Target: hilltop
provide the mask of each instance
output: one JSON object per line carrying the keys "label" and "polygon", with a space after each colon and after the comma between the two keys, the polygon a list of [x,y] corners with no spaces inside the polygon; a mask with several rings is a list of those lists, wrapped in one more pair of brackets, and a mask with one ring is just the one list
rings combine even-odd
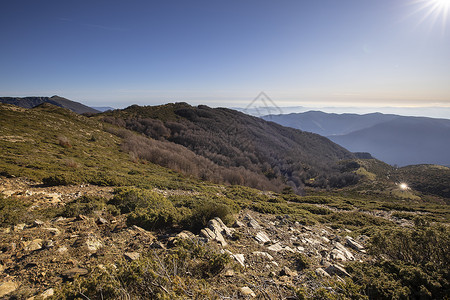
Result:
{"label": "hilltop", "polygon": [[16,97],[0,97],[0,103],[10,104],[18,106],[25,108],[32,108],[40,105],[44,103],[47,103],[68,109],[79,114],[88,113],[97,113],[100,111],[93,108],[87,106],[78,102],[74,101],[56,95],[51,97],[22,97],[24,98]]}

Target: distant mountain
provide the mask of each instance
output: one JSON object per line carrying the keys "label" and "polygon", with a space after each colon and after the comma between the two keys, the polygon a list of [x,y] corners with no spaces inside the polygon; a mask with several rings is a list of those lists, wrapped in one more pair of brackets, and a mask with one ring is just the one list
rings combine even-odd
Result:
{"label": "distant mountain", "polygon": [[267,120],[271,120],[286,126],[321,134],[349,150],[355,152],[369,152],[375,157],[390,164],[402,166],[416,164],[436,164],[450,166],[450,120],[419,117],[409,117],[394,115],[386,115],[378,113],[364,115],[348,114],[329,114],[321,112],[313,111],[296,114],[263,116]]}
{"label": "distant mountain", "polygon": [[[306,185],[317,187],[332,187],[343,186],[355,183],[357,176],[342,169],[338,162],[347,159],[355,159],[355,155],[320,135],[289,128],[226,108],[210,108],[204,105],[194,107],[184,103],[176,103],[167,105],[142,107],[134,105],[122,110],[106,112],[97,116],[105,121],[143,134],[164,144],[165,152],[155,153],[156,143],[145,146],[145,142],[132,141],[131,137],[124,144],[127,151],[131,151],[135,157],[146,158],[153,162],[160,162],[165,166],[178,164],[178,168],[206,179],[235,184],[241,184],[264,189],[281,190],[286,183],[299,191]],[[184,146],[184,151],[181,147],[174,148],[174,144]],[[194,157],[188,152],[193,152],[199,157]]]}
{"label": "distant mountain", "polygon": [[91,107],[94,109],[98,111],[103,112],[110,110],[114,110],[116,108],[110,107]]}
{"label": "distant mountain", "polygon": [[79,114],[86,113],[99,113],[100,111],[77,102],[61,97],[55,95],[51,97],[22,97],[24,98],[17,97],[0,97],[0,103],[10,104],[26,108],[32,108],[42,104],[43,103],[49,103],[61,107],[66,108],[70,110]]}

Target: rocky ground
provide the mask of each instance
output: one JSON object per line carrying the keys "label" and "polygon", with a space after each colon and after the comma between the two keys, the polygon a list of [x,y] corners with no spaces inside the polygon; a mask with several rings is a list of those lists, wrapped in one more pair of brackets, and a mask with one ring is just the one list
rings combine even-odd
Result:
{"label": "rocky ground", "polygon": [[[0,228],[0,297],[24,299],[45,299],[52,295],[57,287],[76,276],[87,276],[96,269],[112,265],[120,259],[131,261],[138,259],[141,253],[156,249],[170,248],[177,239],[189,239],[197,243],[212,243],[218,250],[230,255],[234,263],[213,279],[213,285],[217,286],[218,298],[237,298],[241,297],[267,299],[295,299],[294,294],[289,287],[294,285],[323,285],[327,279],[341,281],[348,275],[344,265],[346,261],[370,259],[364,248],[367,241],[367,236],[350,237],[350,230],[334,229],[323,225],[305,226],[293,221],[287,216],[263,215],[247,209],[239,213],[233,226],[228,227],[218,218],[211,220],[206,228],[202,229],[198,235],[187,231],[168,231],[150,232],[136,226],[127,227],[123,216],[114,217],[103,212],[98,212],[94,217],[80,216],[72,218],[61,217],[45,221],[37,219],[28,224],[19,224],[10,227]],[[92,186],[43,187],[22,179],[6,179],[1,179],[0,190],[3,194],[32,199],[35,206],[49,205],[60,206],[77,197],[88,194],[108,197],[112,196],[112,188]]]}

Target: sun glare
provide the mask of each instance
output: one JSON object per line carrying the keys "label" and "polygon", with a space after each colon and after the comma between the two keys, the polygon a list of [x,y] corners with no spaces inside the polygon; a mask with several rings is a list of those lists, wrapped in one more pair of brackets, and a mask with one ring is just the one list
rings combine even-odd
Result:
{"label": "sun glare", "polygon": [[447,20],[450,13],[450,0],[417,0],[412,3],[418,4],[419,8],[414,13],[424,13],[419,23],[420,24],[430,19],[432,23],[431,24],[432,28],[438,20],[442,20],[441,21],[444,31],[447,24]]}
{"label": "sun glare", "polygon": [[400,183],[399,186],[401,190],[407,190],[409,188],[407,184],[405,183]]}

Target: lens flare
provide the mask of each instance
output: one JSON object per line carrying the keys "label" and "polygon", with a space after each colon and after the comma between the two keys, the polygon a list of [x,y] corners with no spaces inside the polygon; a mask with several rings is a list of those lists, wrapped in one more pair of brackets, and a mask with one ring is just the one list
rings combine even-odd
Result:
{"label": "lens flare", "polygon": [[419,23],[420,24],[424,23],[425,21],[430,20],[431,22],[431,27],[435,27],[434,26],[438,20],[441,20],[443,30],[447,29],[447,20],[450,13],[450,0],[416,0],[412,3],[418,5],[417,10],[413,14],[419,13],[423,15]]}
{"label": "lens flare", "polygon": [[399,186],[401,190],[405,190],[409,189],[408,185],[405,183],[400,183]]}

